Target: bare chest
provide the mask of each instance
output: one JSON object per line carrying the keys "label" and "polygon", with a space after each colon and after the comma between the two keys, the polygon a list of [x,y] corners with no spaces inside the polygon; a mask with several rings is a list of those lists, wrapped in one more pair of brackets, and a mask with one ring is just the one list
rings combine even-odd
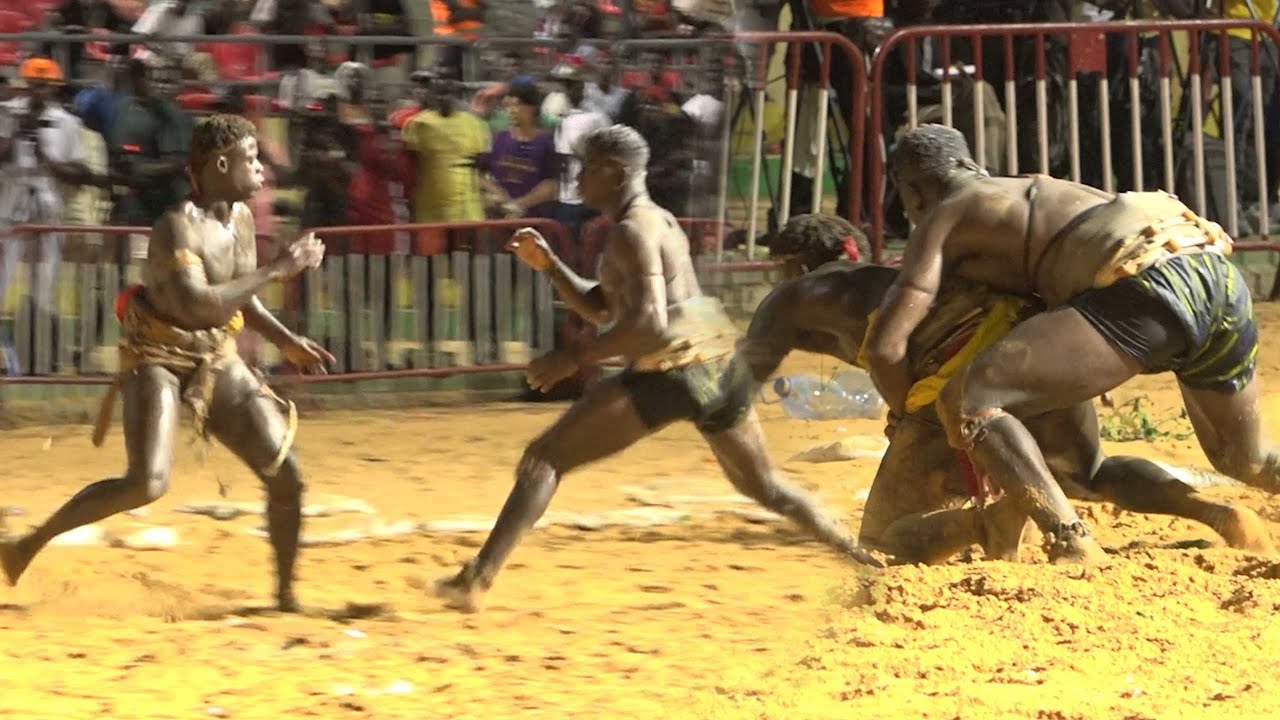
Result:
{"label": "bare chest", "polygon": [[224,224],[212,218],[199,218],[194,224],[195,235],[200,238],[199,254],[202,261],[207,279],[211,284],[223,283],[253,271],[256,265],[256,246],[252,233],[242,229],[241,224],[234,221],[229,224]]}

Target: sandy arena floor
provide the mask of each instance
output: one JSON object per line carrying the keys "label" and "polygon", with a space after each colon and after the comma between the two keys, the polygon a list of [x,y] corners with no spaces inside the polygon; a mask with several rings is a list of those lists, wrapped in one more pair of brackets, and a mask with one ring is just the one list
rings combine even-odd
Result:
{"label": "sandy arena floor", "polygon": [[[229,481],[231,502],[257,502],[256,482],[219,448],[200,463],[195,448],[181,448],[171,494],[139,516],[110,519],[100,529],[117,539],[154,525],[173,529],[177,548],[145,551],[91,545],[50,547],[15,590],[0,586],[1,716],[21,718],[496,718],[1088,718],[1259,718],[1279,716],[1280,564],[1227,550],[1207,528],[1167,518],[1119,514],[1103,503],[1083,506],[1107,546],[1201,538],[1214,540],[1209,550],[1131,549],[1096,570],[1052,568],[1032,549],[1033,564],[968,564],[862,572],[733,498],[710,454],[689,428],[678,428],[569,478],[552,506],[557,522],[532,534],[501,577],[484,615],[466,616],[442,610],[421,588],[473,553],[482,536],[447,523],[491,518],[502,505],[522,446],[561,411],[559,406],[511,404],[389,413],[305,416],[298,441],[314,504],[342,510],[341,499],[359,498],[376,510],[311,519],[306,533],[335,543],[303,551],[299,595],[314,611],[300,618],[263,613],[271,588],[267,543],[253,534],[262,522],[255,514],[221,520],[176,511],[182,504],[217,500],[217,480]],[[0,505],[21,507],[12,530],[42,518],[86,482],[122,468],[123,450],[118,428],[101,452],[91,447],[85,426],[7,430],[0,452],[6,487]],[[784,462],[792,477],[857,523],[875,460],[824,463]],[[880,423],[788,421],[776,406],[761,405],[770,445],[780,463],[811,446],[858,434],[879,437]],[[1194,440],[1110,444],[1108,449],[1188,465],[1206,465]],[[1142,378],[1116,393],[1118,400],[1148,395],[1159,418],[1180,408],[1171,377]],[[1255,507],[1280,536],[1280,502],[1246,488],[1209,491]],[[1261,376],[1273,389],[1280,373],[1280,350],[1264,347]],[[1265,412],[1271,431],[1280,430],[1279,394],[1270,394]],[[795,358],[784,371],[831,369],[830,362]],[[1280,306],[1259,310],[1269,327],[1280,328]],[[398,534],[406,525],[436,521],[431,531]],[[647,489],[674,507],[653,507],[642,501]],[[356,531],[388,536],[345,543]]]}

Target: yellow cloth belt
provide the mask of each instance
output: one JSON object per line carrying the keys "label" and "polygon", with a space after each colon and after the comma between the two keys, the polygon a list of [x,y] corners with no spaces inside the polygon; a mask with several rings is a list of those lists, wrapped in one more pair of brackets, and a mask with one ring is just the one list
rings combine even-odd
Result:
{"label": "yellow cloth belt", "polygon": [[[1006,334],[1015,326],[1026,303],[1020,298],[1005,296],[998,298],[989,305],[985,318],[981,321],[970,339],[932,375],[916,381],[908,392],[906,407],[907,413],[913,413],[933,403],[941,390],[954,375],[969,364],[982,352]],[[857,357],[859,368],[868,369],[867,354],[867,342],[865,338]],[[873,311],[868,317],[868,327],[874,325],[878,311]]]}
{"label": "yellow cloth belt", "polygon": [[1094,287],[1100,288],[1107,287],[1118,280],[1133,276],[1172,255],[1201,252],[1215,252],[1229,256],[1233,250],[1233,241],[1219,224],[1202,218],[1188,209],[1182,214],[1164,219],[1151,225],[1135,236],[1129,238],[1099,270],[1094,278]]}
{"label": "yellow cloth belt", "polygon": [[[123,333],[119,345],[120,370],[102,401],[92,437],[94,445],[101,446],[110,427],[116,399],[126,373],[144,365],[158,365],[186,377],[181,399],[193,412],[195,429],[201,438],[207,437],[206,425],[219,362],[236,354],[236,337],[243,331],[245,320],[242,312],[238,311],[220,328],[192,331],[179,328],[158,317],[141,292],[130,298],[125,309],[122,324]],[[296,434],[297,417],[295,404],[280,399],[264,382],[261,387],[264,394],[288,407],[289,417],[288,429],[277,456],[270,466],[258,470],[269,477],[274,476],[287,456]]]}

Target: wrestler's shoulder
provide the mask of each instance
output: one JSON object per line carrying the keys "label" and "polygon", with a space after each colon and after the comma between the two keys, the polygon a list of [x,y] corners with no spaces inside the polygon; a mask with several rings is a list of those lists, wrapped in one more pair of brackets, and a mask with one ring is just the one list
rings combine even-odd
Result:
{"label": "wrestler's shoulder", "polygon": [[670,212],[658,205],[647,203],[633,207],[615,227],[630,235],[653,238],[655,230],[680,230],[679,223]]}
{"label": "wrestler's shoulder", "polygon": [[170,208],[160,215],[153,225],[152,238],[168,242],[175,242],[180,241],[188,245],[197,242],[199,234],[194,232],[195,220],[193,216],[194,205],[188,200],[183,200]]}

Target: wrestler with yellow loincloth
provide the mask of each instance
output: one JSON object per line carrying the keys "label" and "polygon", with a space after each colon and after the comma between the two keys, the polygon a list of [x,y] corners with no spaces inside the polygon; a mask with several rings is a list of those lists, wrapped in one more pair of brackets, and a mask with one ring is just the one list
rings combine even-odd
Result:
{"label": "wrestler with yellow loincloth", "polygon": [[256,292],[269,283],[290,278],[321,263],[325,247],[312,235],[303,236],[267,267],[256,267],[256,241],[253,217],[244,203],[261,188],[263,179],[253,124],[237,116],[217,115],[196,126],[192,137],[190,170],[197,192],[156,221],[141,284],[129,288],[118,297],[116,312],[122,324],[119,375],[104,404],[94,435],[95,445],[102,442],[117,391],[122,396],[127,469],[124,475],[88,485],[25,538],[0,543],[0,562],[10,583],[14,584],[47,541],[74,528],[153,502],[167,490],[181,405],[193,410],[198,431],[214,436],[251,467],[266,486],[268,528],[277,570],[276,604],[283,611],[297,608],[292,586],[301,524],[302,475],[291,447],[297,415],[274,395],[236,354],[235,336],[245,328],[257,331],[280,348],[287,360],[305,372],[322,372],[334,359],[313,341],[293,335],[260,303]]}
{"label": "wrestler with yellow loincloth", "polygon": [[[891,419],[890,445],[881,462],[864,509],[859,535],[860,545],[889,554],[898,562],[940,562],[971,545],[982,544],[988,558],[1014,559],[1026,516],[1005,500],[983,503],[987,490],[964,453],[950,448],[932,406],[941,388],[983,350],[1042,308],[1037,304],[965,280],[951,279],[944,285],[930,313],[910,337],[908,352],[912,381],[903,417]],[[844,220],[822,216],[794,217],[771,244],[771,256],[782,260],[788,276],[758,306],[738,354],[758,383],[766,380],[793,349],[826,354],[865,367],[864,339],[883,296],[899,275],[895,268],[838,261],[858,232]],[[1029,432],[1040,443],[1054,476],[1071,497],[1106,500],[1131,511],[1181,516],[1210,525],[1233,547],[1269,554],[1275,551],[1264,523],[1249,509],[1210,500],[1157,465],[1140,458],[1104,456],[1099,444],[1097,418],[1091,401],[1026,420]],[[959,508],[971,497],[980,498],[976,507]]]}
{"label": "wrestler with yellow loincloth", "polygon": [[611,326],[585,347],[558,349],[532,361],[526,373],[533,389],[548,389],[583,366],[622,356],[628,369],[591,387],[564,415],[528,446],[517,468],[515,485],[479,553],[459,573],[436,584],[433,591],[457,609],[478,611],[485,593],[523,534],[539,521],[565,473],[621,451],[674,422],[689,421],[700,431],[735,489],[795,523],[827,545],[858,560],[876,562],[858,548],[847,529],[802,492],[785,481],[768,456],[758,419],[751,405],[753,388],[748,374],[730,361],[738,332],[715,300],[702,295],[684,232],[670,213],[653,203],[644,187],[649,147],[633,128],[617,125],[588,134],[579,148],[584,163],[579,182],[585,202],[615,221],[601,260],[599,283],[585,280],[568,269],[534,229],[518,231],[508,247],[525,263],[548,276],[566,303],[586,319]]}
{"label": "wrestler with yellow loincloth", "polygon": [[1160,192],[1113,194],[1049,177],[991,178],[977,167],[960,132],[930,124],[906,133],[893,152],[893,167],[907,212],[916,226],[908,242],[899,277],[887,294],[868,339],[868,358],[877,384],[893,411],[904,411],[912,381],[908,344],[948,278],[968,279],[1018,296],[1038,298],[1048,309],[1021,323],[980,353],[943,387],[935,407],[953,448],[962,449],[1031,517],[1050,540],[1049,551],[1055,562],[1090,562],[1103,555],[1053,479],[1047,459],[1023,419],[1074,406],[1117,387],[1139,373],[1175,372],[1196,435],[1216,470],[1271,493],[1280,490],[1280,455],[1262,435],[1255,378],[1257,335],[1249,292],[1240,273],[1226,258],[1232,243],[1219,226],[1198,217],[1175,198]]}

